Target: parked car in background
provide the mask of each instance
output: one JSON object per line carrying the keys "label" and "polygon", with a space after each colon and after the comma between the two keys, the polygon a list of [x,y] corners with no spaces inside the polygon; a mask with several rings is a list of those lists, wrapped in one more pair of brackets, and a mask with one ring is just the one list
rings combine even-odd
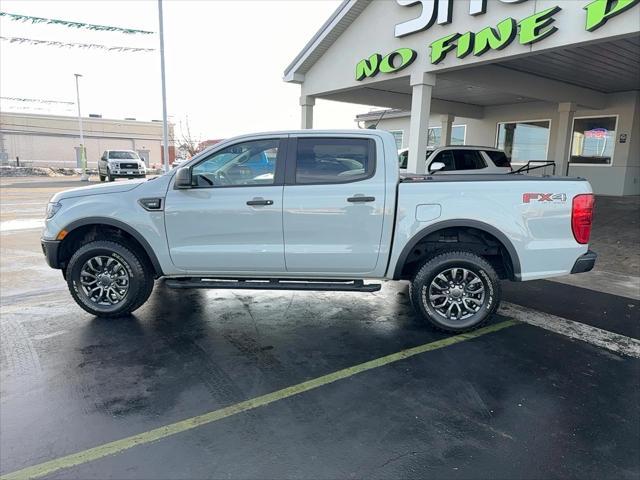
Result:
{"label": "parked car in background", "polygon": [[146,176],[146,167],[145,163],[140,157],[137,152],[130,150],[106,150],[98,162],[98,174],[101,182],[106,180],[110,182],[117,178],[138,178]]}
{"label": "parked car in background", "polygon": [[172,164],[171,165],[171,169],[174,169],[179,167],[190,159],[186,158],[176,158]]}
{"label": "parked car in background", "polygon": [[[492,147],[460,145],[462,146],[450,146],[435,148],[431,147],[427,149],[426,161],[427,165],[426,172],[431,173],[438,172],[442,174],[471,174],[475,173],[492,174],[508,173],[512,171],[510,160],[504,151]],[[399,166],[401,173],[406,173],[408,158],[408,149],[403,149],[399,152]],[[437,162],[445,165],[438,168],[433,168]]]}
{"label": "parked car in background", "polygon": [[61,269],[72,295],[80,307],[94,315],[109,317],[125,315],[139,308],[149,297],[156,278],[165,277],[166,288],[225,288],[372,292],[381,289],[380,283],[365,283],[364,279],[411,280],[410,299],[419,315],[438,329],[457,333],[480,327],[498,309],[502,279],[526,281],[588,271],[594,266],[596,255],[588,249],[593,206],[592,188],[585,179],[562,177],[531,177],[523,175],[399,175],[395,138],[382,130],[329,131],[306,130],[249,135],[227,140],[197,155],[176,170],[172,170],[150,182],[139,181],[80,188],[58,193],[49,202],[41,246],[50,266]]}

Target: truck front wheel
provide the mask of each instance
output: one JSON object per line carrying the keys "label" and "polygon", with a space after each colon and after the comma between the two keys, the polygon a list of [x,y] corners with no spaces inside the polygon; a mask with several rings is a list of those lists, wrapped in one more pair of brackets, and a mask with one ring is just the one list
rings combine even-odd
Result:
{"label": "truck front wheel", "polygon": [[420,268],[411,282],[410,291],[410,299],[413,306],[427,322],[437,329],[453,333],[459,333],[473,330],[485,324],[498,307],[501,295],[501,288],[498,276],[492,266],[484,259],[470,252],[464,251],[454,251],[438,255],[429,260]]}
{"label": "truck front wheel", "polygon": [[68,263],[66,279],[72,296],[78,305],[86,311],[94,315],[102,317],[114,317],[127,315],[142,305],[148,298],[153,288],[154,278],[150,267],[141,254],[120,243],[109,241],[95,241],[86,244],[77,250]]}

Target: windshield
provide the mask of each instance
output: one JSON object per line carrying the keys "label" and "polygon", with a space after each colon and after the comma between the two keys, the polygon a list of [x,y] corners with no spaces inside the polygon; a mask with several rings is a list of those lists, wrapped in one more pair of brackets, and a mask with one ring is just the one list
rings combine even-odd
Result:
{"label": "windshield", "polygon": [[139,159],[139,157],[137,153],[129,151],[110,151],[109,154],[109,158],[112,159]]}

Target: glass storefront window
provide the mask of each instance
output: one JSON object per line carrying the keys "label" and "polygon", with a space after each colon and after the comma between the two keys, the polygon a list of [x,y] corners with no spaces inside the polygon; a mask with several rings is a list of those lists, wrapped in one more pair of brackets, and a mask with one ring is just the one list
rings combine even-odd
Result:
{"label": "glass storefront window", "polygon": [[617,117],[601,117],[597,118],[574,118],[572,143],[570,163],[605,165],[611,165],[613,156],[616,136],[616,129]]}
{"label": "glass storefront window", "polygon": [[[466,137],[466,125],[454,125],[452,128],[451,145],[464,145]],[[428,147],[436,147],[440,146],[441,133],[442,129],[441,127],[432,127],[428,129]]]}
{"label": "glass storefront window", "polygon": [[513,163],[526,163],[530,161],[546,160],[549,139],[550,121],[546,120],[539,121],[530,121],[503,123],[498,123],[498,131],[497,148],[504,150]]}

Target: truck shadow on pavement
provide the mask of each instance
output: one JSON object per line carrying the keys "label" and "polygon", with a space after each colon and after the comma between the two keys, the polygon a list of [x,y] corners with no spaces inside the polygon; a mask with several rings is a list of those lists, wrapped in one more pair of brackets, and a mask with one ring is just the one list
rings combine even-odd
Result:
{"label": "truck shadow on pavement", "polygon": [[400,285],[394,293],[395,304],[385,298],[359,294],[342,294],[336,299],[335,294],[300,292],[272,292],[173,290],[159,282],[148,304],[128,317],[109,319],[93,318],[82,329],[76,350],[79,356],[74,372],[89,408],[112,416],[143,415],[162,415],[171,410],[183,394],[206,399],[207,409],[215,409],[244,400],[252,395],[283,388],[307,378],[324,374],[400,350],[448,336],[432,330],[423,323],[408,304],[406,286]]}

